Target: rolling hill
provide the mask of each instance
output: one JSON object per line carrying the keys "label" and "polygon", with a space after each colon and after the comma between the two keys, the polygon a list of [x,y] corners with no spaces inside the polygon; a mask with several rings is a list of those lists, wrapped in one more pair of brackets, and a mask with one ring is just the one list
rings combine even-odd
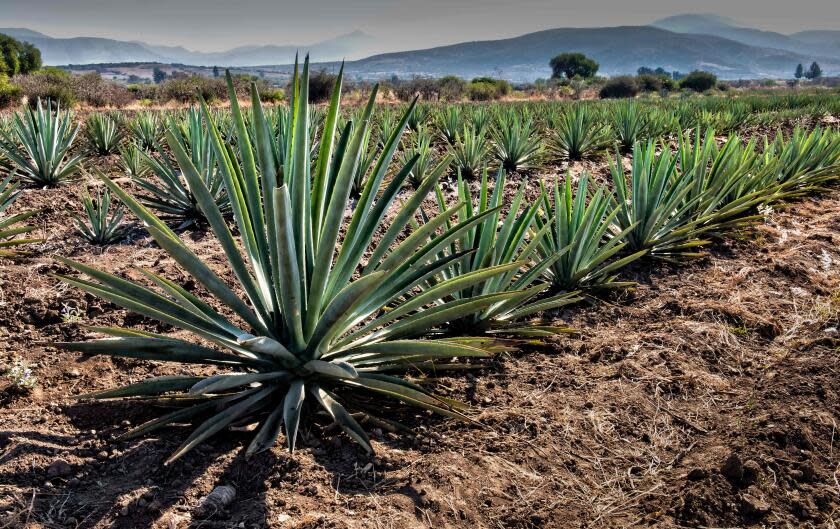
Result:
{"label": "rolling hill", "polygon": [[[601,66],[600,73],[611,75],[634,73],[639,66],[663,67],[668,70],[688,71],[699,69],[712,71],[724,78],[790,77],[797,63],[809,61],[811,57],[791,51],[753,46],[716,36],[678,33],[650,26],[626,26],[597,28],[562,28],[531,33],[510,39],[470,42],[422,50],[381,54],[347,64],[348,74],[366,78],[415,75],[438,76],[453,74],[465,77],[492,75],[516,81],[530,80],[551,75],[548,64],[551,57],[566,51],[582,52],[598,61]],[[820,58],[825,75],[840,73],[840,59]]]}

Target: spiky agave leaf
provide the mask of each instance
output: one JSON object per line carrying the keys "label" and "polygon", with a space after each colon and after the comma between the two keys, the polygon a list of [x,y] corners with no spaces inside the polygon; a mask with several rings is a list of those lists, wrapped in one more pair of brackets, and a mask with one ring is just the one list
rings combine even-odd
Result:
{"label": "spiky agave leaf", "polygon": [[136,143],[131,142],[126,145],[119,148],[120,158],[120,167],[125,174],[132,178],[142,178],[150,171],[143,155],[143,151],[139,148]]}
{"label": "spiky agave leaf", "polygon": [[542,215],[538,215],[535,220],[536,228],[540,230],[547,226],[549,232],[540,240],[539,253],[546,259],[562,251],[561,255],[544,272],[558,290],[566,292],[604,288],[622,288],[632,286],[634,283],[617,281],[616,271],[647,253],[644,249],[613,260],[625,247],[624,237],[633,224],[615,234],[612,228],[614,219],[621,209],[611,204],[610,193],[605,187],[597,187],[593,194],[589,192],[589,173],[582,174],[574,189],[571,175],[567,173],[562,190],[557,176],[554,181],[552,204],[542,182]]}
{"label": "spiky agave leaf", "polygon": [[431,146],[432,140],[431,135],[426,128],[421,126],[417,131],[410,135],[407,139],[409,143],[408,147],[403,150],[399,161],[406,166],[410,161],[416,157],[416,161],[412,166],[410,173],[407,180],[414,189],[418,189],[432,168],[434,152]]}
{"label": "spiky agave leaf", "polygon": [[10,216],[6,216],[6,212],[20,196],[19,183],[12,183],[13,176],[9,176],[0,183],[0,257],[7,257],[17,255],[16,251],[7,249],[39,241],[39,239],[25,238],[15,238],[19,235],[29,233],[35,230],[34,226],[23,224],[26,220],[37,214],[37,210]]}
{"label": "spiky agave leaf", "polygon": [[35,109],[27,109],[23,114],[15,113],[11,132],[0,130],[0,150],[13,164],[20,178],[33,185],[42,186],[55,186],[65,182],[74,176],[83,158],[81,154],[71,156],[69,152],[81,126],[73,124],[73,118],[69,112],[62,112],[57,104],[55,113],[50,110],[49,105],[45,108],[39,98]]}
{"label": "spiky agave leaf", "polygon": [[[423,282],[448,261],[437,254],[472,225],[454,226],[449,235],[429,243],[425,237],[411,236],[396,242],[410,224],[421,203],[446,168],[444,162],[399,209],[377,243],[373,237],[412,166],[403,167],[386,186],[384,180],[412,108],[408,110],[378,158],[341,238],[341,226],[376,95],[374,88],[360,122],[345,145],[337,145],[332,132],[338,110],[342,75],[338,76],[317,163],[312,167],[309,151],[308,57],[300,76],[296,67],[293,79],[290,147],[283,167],[275,167],[268,137],[271,131],[263,113],[256,87],[251,85],[255,139],[250,138],[228,73],[227,77],[240,161],[222,140],[209,110],[202,106],[241,240],[235,240],[202,177],[173,131],[167,131],[167,142],[226,256],[244,300],[182,242],[168,226],[111,180],[102,180],[143,221],[158,244],[226,308],[226,316],[170,279],[146,272],[155,289],[70,261],[64,261],[90,279],[64,277],[65,281],[95,295],[194,334],[213,346],[164,336],[120,329],[106,331],[114,337],[88,342],[62,344],[62,348],[90,353],[230,367],[230,371],[196,382],[192,376],[152,382],[120,392],[121,396],[145,396],[187,391],[189,406],[139,428],[140,434],[173,422],[210,415],[169,459],[173,460],[236,420],[255,419],[261,423],[248,454],[272,447],[284,425],[288,447],[294,448],[299,423],[310,409],[320,409],[368,452],[373,448],[351,411],[382,408],[381,402],[394,400],[452,417],[463,417],[461,408],[395,375],[418,364],[444,368],[455,360],[487,356],[498,346],[491,341],[413,340],[418,328],[433,328],[508,299],[508,295],[422,307],[408,315],[379,319],[383,309]],[[364,255],[367,265],[359,270]]]}

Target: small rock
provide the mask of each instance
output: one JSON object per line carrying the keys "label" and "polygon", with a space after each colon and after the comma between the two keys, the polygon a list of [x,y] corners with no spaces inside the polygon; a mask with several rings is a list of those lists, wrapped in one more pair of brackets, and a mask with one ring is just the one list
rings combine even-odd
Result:
{"label": "small rock", "polygon": [[124,506],[120,511],[119,514],[124,517],[129,515],[130,514],[130,510],[128,506]]}
{"label": "small rock", "polygon": [[277,517],[277,521],[282,524],[290,520],[291,516],[285,513],[280,513]]}
{"label": "small rock", "polygon": [[70,369],[69,375],[74,378],[81,376],[81,374],[79,370],[75,368],[71,370]]}
{"label": "small rock", "polygon": [[230,504],[234,499],[236,495],[236,491],[235,487],[223,485],[215,488],[206,496],[196,510],[198,515],[205,516],[211,515],[222,510]]}
{"label": "small rock", "polygon": [[743,463],[737,453],[732,452],[723,463],[720,469],[721,474],[722,474],[733,482],[739,482],[743,479],[744,471]]}
{"label": "small rock", "polygon": [[108,459],[108,452],[104,450],[97,452],[97,457],[100,459]]}
{"label": "small rock", "polygon": [[58,459],[51,463],[47,470],[47,475],[48,479],[58,478],[62,478],[68,476],[72,473],[72,468],[69,463],[62,459]]}

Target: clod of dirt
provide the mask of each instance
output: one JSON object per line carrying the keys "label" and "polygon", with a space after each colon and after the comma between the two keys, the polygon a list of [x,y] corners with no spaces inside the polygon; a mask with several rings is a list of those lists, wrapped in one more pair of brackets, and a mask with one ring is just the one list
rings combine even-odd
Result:
{"label": "clod of dirt", "polygon": [[204,498],[196,510],[196,514],[203,517],[210,516],[222,510],[233,502],[236,495],[236,489],[231,486],[223,485],[215,488]]}
{"label": "clod of dirt", "polygon": [[751,485],[757,482],[760,476],[761,472],[761,467],[755,460],[749,460],[744,463],[743,468],[743,472],[742,481],[744,485]]}
{"label": "clod of dirt", "polygon": [[762,517],[769,513],[771,509],[770,504],[765,500],[763,495],[757,487],[751,486],[741,495],[741,507],[744,514],[750,517]]}
{"label": "clod of dirt", "polygon": [[51,463],[47,470],[47,479],[61,478],[69,476],[72,472],[72,468],[69,463],[62,459],[58,459]]}
{"label": "clod of dirt", "polygon": [[741,483],[744,477],[744,466],[741,459],[736,452],[732,452],[723,463],[720,469],[721,474],[734,483]]}
{"label": "clod of dirt", "polygon": [[693,468],[687,475],[687,479],[690,481],[699,481],[708,477],[708,473],[705,469],[699,468]]}

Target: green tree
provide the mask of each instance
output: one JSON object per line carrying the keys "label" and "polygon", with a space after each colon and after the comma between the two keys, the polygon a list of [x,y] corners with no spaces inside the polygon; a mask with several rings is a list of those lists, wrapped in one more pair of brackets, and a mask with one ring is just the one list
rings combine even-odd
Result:
{"label": "green tree", "polygon": [[166,72],[160,68],[156,67],[153,70],[153,79],[155,84],[158,84],[164,81],[167,77]]}
{"label": "green tree", "polygon": [[816,79],[821,78],[823,74],[821,68],[817,62],[813,62],[810,67],[808,71],[805,75],[808,79]]}
{"label": "green tree", "polygon": [[585,79],[594,77],[599,68],[599,64],[581,53],[563,53],[551,59],[550,64],[552,71],[552,78],[561,78],[565,76],[568,79],[578,76]]}
{"label": "green tree", "polygon": [[803,64],[799,63],[797,66],[794,74],[796,79],[800,79],[805,75],[804,73],[804,69]]}
{"label": "green tree", "polygon": [[22,45],[19,57],[20,69],[19,73],[26,74],[39,70],[42,66],[41,51],[33,45],[25,42]]}

